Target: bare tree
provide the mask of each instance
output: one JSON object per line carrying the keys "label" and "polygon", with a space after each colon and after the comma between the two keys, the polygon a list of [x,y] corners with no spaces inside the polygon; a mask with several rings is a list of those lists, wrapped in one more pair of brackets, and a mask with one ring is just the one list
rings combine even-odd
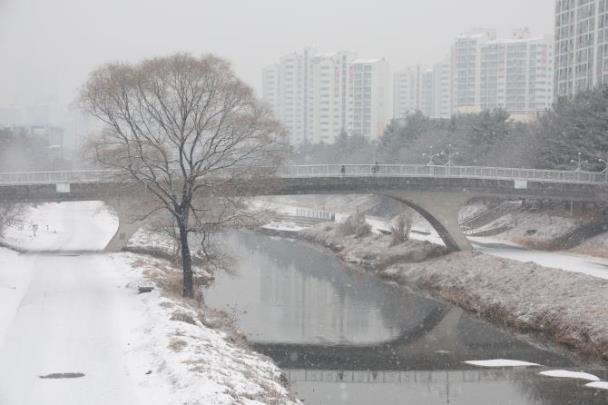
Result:
{"label": "bare tree", "polygon": [[178,54],[173,56],[146,60],[138,64],[109,64],[93,72],[81,92],[80,99],[83,108],[106,124],[106,130],[89,145],[96,161],[105,167],[116,169],[129,181],[142,185],[158,204],[148,209],[144,216],[164,209],[174,220],[179,236],[183,274],[183,295],[189,298],[194,296],[192,264],[189,235],[227,223],[235,203],[233,198],[242,193],[242,188],[261,177],[271,175],[284,155],[285,147],[282,141],[282,130],[266,106],[258,102],[251,89],[235,76],[228,62],[210,55],[196,58],[186,54]]}

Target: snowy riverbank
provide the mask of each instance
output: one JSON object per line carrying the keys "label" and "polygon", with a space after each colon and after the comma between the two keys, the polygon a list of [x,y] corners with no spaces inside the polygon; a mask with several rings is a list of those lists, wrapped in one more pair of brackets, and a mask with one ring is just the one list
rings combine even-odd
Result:
{"label": "snowy riverbank", "polygon": [[443,256],[438,247],[427,242],[411,241],[389,248],[390,236],[371,234],[358,238],[352,236],[340,237],[336,232],[337,224],[322,224],[292,235],[319,244],[331,249],[347,262],[360,265],[382,277],[409,287],[417,287],[435,294],[496,324],[507,326],[522,332],[540,335],[552,342],[563,345],[580,353],[597,359],[608,360],[608,314],[605,310],[605,303],[608,298],[608,281],[585,275],[487,255],[476,252],[462,252]]}
{"label": "snowy riverbank", "polygon": [[[202,308],[198,301],[182,299],[179,295],[181,273],[164,262],[130,254],[122,254],[113,258],[120,263],[125,263],[132,279],[128,286],[132,287],[143,284],[156,286],[153,292],[138,296],[137,312],[145,315],[144,320],[134,332],[133,341],[137,343],[127,354],[127,360],[135,369],[134,375],[139,376],[137,384],[141,391],[158,398],[157,404],[179,403],[200,404],[293,404],[298,403],[290,399],[281,370],[269,359],[253,352],[232,329],[224,315]],[[145,368],[153,372],[147,376]]]}
{"label": "snowy riverbank", "polygon": [[[105,221],[112,216],[101,203],[42,204],[25,212],[21,226],[8,230],[10,243],[41,252],[52,251],[57,253],[22,254],[0,247],[0,403],[26,405],[48,402],[67,404],[139,404],[143,405],[190,404],[298,404],[289,394],[282,372],[271,360],[252,351],[235,330],[225,315],[206,309],[200,301],[184,299],[179,295],[181,274],[166,261],[132,253],[112,254],[78,252],[102,249],[116,230]],[[78,376],[59,381],[38,378],[41,375],[64,375]],[[153,287],[151,292],[141,293],[139,287]],[[63,249],[71,250],[71,254],[60,254]]]}

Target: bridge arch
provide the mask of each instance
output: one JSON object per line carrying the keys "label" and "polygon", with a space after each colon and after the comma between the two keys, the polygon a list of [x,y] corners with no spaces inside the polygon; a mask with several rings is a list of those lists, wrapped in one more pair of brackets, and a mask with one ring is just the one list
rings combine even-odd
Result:
{"label": "bridge arch", "polygon": [[461,229],[458,220],[460,209],[470,200],[470,196],[458,193],[450,193],[398,192],[385,192],[383,195],[394,199],[408,206],[416,211],[432,225],[446,246],[450,251],[467,251],[472,249],[471,245]]}

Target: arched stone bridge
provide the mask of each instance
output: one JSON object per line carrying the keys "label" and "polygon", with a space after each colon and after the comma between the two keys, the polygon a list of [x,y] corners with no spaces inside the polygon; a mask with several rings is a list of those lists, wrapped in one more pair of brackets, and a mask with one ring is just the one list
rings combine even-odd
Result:
{"label": "arched stone bridge", "polygon": [[[608,171],[601,172],[542,170],[507,168],[419,165],[354,165],[327,164],[323,165],[284,166],[278,169],[275,176],[250,182],[238,191],[243,195],[376,194],[391,197],[413,208],[432,224],[448,247],[453,250],[467,250],[472,247],[458,226],[458,215],[460,208],[470,200],[477,197],[544,199],[567,201],[602,202],[608,200]],[[113,200],[120,197],[124,184],[116,181],[116,171],[60,171],[53,172],[0,173],[0,200],[11,201]],[[111,249],[118,249],[131,231],[122,220],[116,239],[110,245]]]}

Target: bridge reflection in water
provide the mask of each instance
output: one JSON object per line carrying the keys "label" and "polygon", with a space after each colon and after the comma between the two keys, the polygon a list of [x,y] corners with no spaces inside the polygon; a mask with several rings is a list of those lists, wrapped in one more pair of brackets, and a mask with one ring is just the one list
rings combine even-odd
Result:
{"label": "bridge reflection in water", "polygon": [[235,275],[219,274],[216,282],[206,293],[206,303],[212,307],[236,312],[240,326],[256,350],[269,356],[285,371],[294,391],[309,404],[442,404],[447,403],[469,405],[504,404],[547,405],[608,403],[608,395],[584,388],[581,384],[543,379],[536,374],[538,370],[492,370],[469,367],[463,362],[470,360],[505,358],[529,361],[552,367],[567,368],[575,365],[572,361],[554,352],[537,348],[454,307],[382,282],[368,274],[347,270],[334,256],[304,243],[250,233],[231,233],[224,240],[235,255]]}
{"label": "bridge reflection in water", "polygon": [[[505,379],[505,371],[489,370],[480,370],[470,369],[466,370],[406,371],[380,371],[358,370],[325,370],[289,369],[284,371],[286,376],[291,383],[305,382],[312,383],[335,383],[358,384],[431,384],[433,385],[451,383],[469,383],[492,382],[503,380]],[[516,375],[515,370],[506,372],[513,377]]]}

